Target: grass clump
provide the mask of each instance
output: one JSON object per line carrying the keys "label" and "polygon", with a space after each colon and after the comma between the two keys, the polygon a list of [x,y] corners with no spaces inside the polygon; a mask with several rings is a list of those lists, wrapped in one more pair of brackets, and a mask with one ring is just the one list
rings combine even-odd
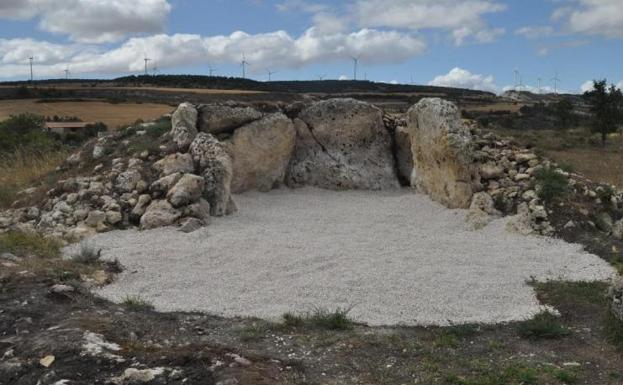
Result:
{"label": "grass clump", "polygon": [[557,339],[565,337],[571,334],[570,330],[562,324],[556,315],[548,311],[544,311],[536,315],[531,319],[520,324],[518,332],[522,338],[537,340],[540,339]]}
{"label": "grass clump", "polygon": [[88,265],[92,265],[96,264],[100,262],[101,254],[102,249],[97,249],[90,245],[84,243],[80,245],[80,250],[72,256],[72,260],[77,263]]}
{"label": "grass clump", "polygon": [[47,237],[35,232],[30,232],[10,231],[0,235],[0,252],[8,252],[20,256],[27,256],[31,255],[48,258],[58,258],[61,254],[62,242],[54,238]]}
{"label": "grass clump", "polygon": [[128,309],[134,311],[144,311],[153,310],[154,308],[153,304],[147,300],[143,299],[140,295],[127,295],[121,304]]}
{"label": "grass clump", "polygon": [[605,332],[609,339],[612,343],[619,351],[623,352],[623,321],[619,320],[611,311],[607,311],[604,320],[604,326]]}
{"label": "grass clump", "polygon": [[355,323],[348,317],[348,313],[352,310],[349,308],[337,308],[336,310],[332,311],[322,308],[316,308],[311,312],[298,314],[290,313],[285,313],[282,317],[284,326],[292,328],[308,327],[329,330],[351,330]]}
{"label": "grass clump", "polygon": [[569,190],[567,178],[556,170],[549,168],[542,168],[535,173],[535,188],[540,199],[546,203],[550,203],[565,196]]}

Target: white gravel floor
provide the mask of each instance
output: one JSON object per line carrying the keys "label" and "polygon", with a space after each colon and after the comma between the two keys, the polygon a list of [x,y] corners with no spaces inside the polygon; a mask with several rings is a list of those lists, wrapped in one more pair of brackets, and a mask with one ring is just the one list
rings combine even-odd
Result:
{"label": "white gravel floor", "polygon": [[251,316],[275,320],[288,311],[307,311],[317,307],[330,309],[352,307],[350,315],[355,320],[373,325],[403,324],[407,325],[476,322],[491,323],[523,319],[541,310],[531,287],[525,283],[530,279],[603,280],[612,277],[612,268],[596,256],[583,252],[579,246],[548,238],[527,237],[506,232],[504,219],[496,221],[480,231],[469,231],[464,223],[466,211],[446,209],[423,196],[406,190],[395,192],[334,192],[315,189],[300,189],[246,194],[234,197],[240,210],[235,216],[213,220],[212,226],[186,235],[173,229],[159,229],[145,232],[119,231],[99,235],[88,242],[104,249],[104,258],[118,258],[127,269],[116,283],[101,290],[100,294],[114,301],[121,301],[128,295],[139,295],[152,302],[159,311],[201,311],[224,316]]}

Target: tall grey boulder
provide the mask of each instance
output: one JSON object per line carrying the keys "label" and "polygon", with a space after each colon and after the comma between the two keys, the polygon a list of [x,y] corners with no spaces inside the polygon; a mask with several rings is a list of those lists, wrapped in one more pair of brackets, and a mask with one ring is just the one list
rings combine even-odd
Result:
{"label": "tall grey boulder", "polygon": [[294,154],[289,166],[286,182],[288,186],[295,187],[307,185],[330,189],[366,189],[373,190],[394,189],[399,187],[392,151],[392,139],[383,122],[381,110],[369,104],[351,99],[332,99],[315,103],[302,111],[294,121],[297,137]]}
{"label": "tall grey boulder", "polygon": [[194,105],[187,103],[181,103],[172,116],[172,127],[171,136],[181,152],[186,151],[194,139],[198,132],[197,130],[198,118],[198,112]]}
{"label": "tall grey boulder", "polygon": [[414,168],[411,180],[411,185],[435,200],[450,208],[469,208],[473,193],[473,185],[472,178],[474,174],[472,139],[469,128],[463,124],[458,108],[453,103],[437,98],[425,98],[408,110],[408,129],[412,139],[412,149]]}
{"label": "tall grey boulder", "polygon": [[296,138],[296,131],[291,120],[281,113],[275,113],[237,129],[228,145],[233,158],[233,169],[232,192],[237,193],[254,190],[268,191],[283,184],[287,168],[294,149]]}
{"label": "tall grey boulder", "polygon": [[210,205],[210,212],[212,216],[221,216],[230,214],[236,211],[236,206],[231,197],[231,184],[233,176],[233,167],[231,157],[223,145],[213,135],[205,133],[199,133],[191,144],[189,151],[195,163],[196,168],[205,181],[205,186],[203,192],[204,197]]}
{"label": "tall grey boulder", "polygon": [[200,117],[198,125],[199,131],[213,134],[228,133],[241,126],[262,118],[262,113],[253,108],[244,106],[234,106],[212,104],[208,105],[202,105],[199,107]]}

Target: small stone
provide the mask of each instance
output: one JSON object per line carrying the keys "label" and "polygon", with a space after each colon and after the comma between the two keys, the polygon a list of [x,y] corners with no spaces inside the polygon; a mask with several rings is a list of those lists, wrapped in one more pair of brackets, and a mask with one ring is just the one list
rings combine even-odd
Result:
{"label": "small stone", "polygon": [[107,211],[106,214],[106,220],[109,224],[114,225],[118,224],[119,223],[123,220],[123,217],[121,213],[117,211]]}
{"label": "small stone", "polygon": [[62,284],[56,284],[51,287],[49,291],[51,294],[62,295],[63,295],[75,292],[75,288],[71,286]]}
{"label": "small stone", "polygon": [[612,217],[607,212],[603,212],[597,215],[595,223],[597,227],[598,228],[608,234],[612,232],[614,223],[613,222]]}
{"label": "small stone", "polygon": [[98,210],[90,211],[85,221],[87,225],[91,227],[96,228],[100,227],[106,219],[106,213],[103,212]]}
{"label": "small stone", "polygon": [[186,218],[182,223],[179,229],[177,229],[181,232],[186,233],[190,233],[198,230],[204,226],[204,223],[200,220],[196,218]]}
{"label": "small stone", "polygon": [[19,260],[19,258],[13,254],[8,252],[7,252],[0,254],[0,258],[6,260],[14,262],[18,262]]}
{"label": "small stone", "polygon": [[529,174],[521,173],[517,173],[519,174],[515,175],[514,180],[518,182],[530,179],[530,175]]}
{"label": "small stone", "polygon": [[612,226],[612,235],[615,239],[619,240],[623,240],[623,219],[618,221]]}
{"label": "small stone", "polygon": [[55,360],[55,357],[52,355],[48,355],[44,357],[39,361],[40,365],[41,365],[47,368],[48,367],[50,367]]}

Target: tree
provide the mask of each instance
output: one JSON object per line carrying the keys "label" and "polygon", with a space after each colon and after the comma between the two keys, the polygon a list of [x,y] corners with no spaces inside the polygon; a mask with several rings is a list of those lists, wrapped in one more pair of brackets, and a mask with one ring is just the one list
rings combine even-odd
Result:
{"label": "tree", "polygon": [[590,110],[593,115],[592,132],[601,133],[602,145],[605,146],[608,134],[617,131],[618,126],[623,118],[623,111],[622,107],[623,101],[623,95],[621,91],[613,85],[607,87],[607,80],[594,81],[594,89],[583,94],[590,104]]}
{"label": "tree", "polygon": [[564,129],[568,128],[569,125],[573,123],[574,117],[574,106],[572,102],[565,98],[561,99],[561,100],[554,104],[554,112],[556,116],[560,122],[561,126],[560,128]]}

